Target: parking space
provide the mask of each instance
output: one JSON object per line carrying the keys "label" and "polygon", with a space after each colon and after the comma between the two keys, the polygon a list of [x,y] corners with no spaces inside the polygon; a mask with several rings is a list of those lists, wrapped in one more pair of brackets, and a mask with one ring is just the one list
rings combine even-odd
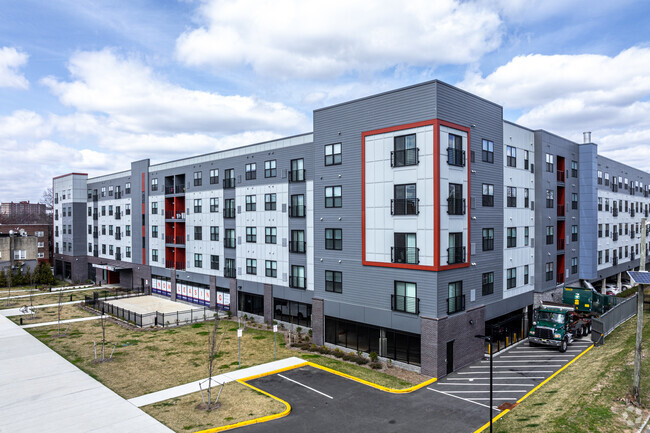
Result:
{"label": "parking space", "polygon": [[[565,353],[560,353],[556,348],[544,347],[530,347],[528,343],[524,342],[493,357],[493,407],[495,415],[508,406],[503,403],[515,403],[538,385],[567,364],[592,344],[588,337],[574,341]],[[489,407],[490,386],[489,388],[490,368],[489,357],[455,372],[443,378],[426,388],[430,391],[447,395],[487,408]]]}

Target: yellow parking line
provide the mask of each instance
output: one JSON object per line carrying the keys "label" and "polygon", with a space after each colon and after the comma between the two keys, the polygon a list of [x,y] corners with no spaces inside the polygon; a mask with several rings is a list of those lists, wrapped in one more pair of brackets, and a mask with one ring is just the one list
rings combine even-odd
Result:
{"label": "yellow parking line", "polygon": [[[569,366],[576,361],[586,353],[594,347],[593,343],[586,349],[569,362],[538,385],[522,397],[516,402],[516,405],[520,403],[524,400],[534,392],[544,385]],[[510,411],[512,409],[506,409],[500,413],[492,419],[493,423]],[[489,422],[484,425],[475,431],[474,433],[479,433],[489,427],[490,423]]]}

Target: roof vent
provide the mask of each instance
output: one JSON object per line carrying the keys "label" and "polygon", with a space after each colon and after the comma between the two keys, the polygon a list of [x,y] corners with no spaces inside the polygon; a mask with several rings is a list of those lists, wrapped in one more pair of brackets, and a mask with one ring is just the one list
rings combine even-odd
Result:
{"label": "roof vent", "polygon": [[583,143],[591,143],[591,132],[589,131],[585,132],[583,132]]}

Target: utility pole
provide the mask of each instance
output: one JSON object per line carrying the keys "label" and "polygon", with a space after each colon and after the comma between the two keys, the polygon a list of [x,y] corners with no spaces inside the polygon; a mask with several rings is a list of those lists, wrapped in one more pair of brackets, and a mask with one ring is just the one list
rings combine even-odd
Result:
{"label": "utility pole", "polygon": [[[633,390],[633,394],[636,402],[640,403],[641,362],[642,356],[642,343],[643,321],[644,295],[644,284],[638,284],[637,305],[637,315],[636,338],[634,365]],[[645,273],[646,261],[646,219],[645,217],[641,219],[641,238],[640,271]]]}

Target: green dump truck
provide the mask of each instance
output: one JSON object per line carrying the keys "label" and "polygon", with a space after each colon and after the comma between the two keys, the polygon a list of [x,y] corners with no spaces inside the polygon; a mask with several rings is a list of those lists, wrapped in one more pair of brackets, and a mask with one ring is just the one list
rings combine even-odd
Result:
{"label": "green dump truck", "polygon": [[529,332],[529,344],[533,346],[544,345],[558,347],[560,352],[566,351],[568,345],[572,343],[574,338],[579,338],[591,332],[591,319],[607,311],[617,302],[618,298],[602,294],[591,288],[566,287],[563,292],[562,303],[551,303],[543,302],[541,306],[534,311],[532,326]]}

